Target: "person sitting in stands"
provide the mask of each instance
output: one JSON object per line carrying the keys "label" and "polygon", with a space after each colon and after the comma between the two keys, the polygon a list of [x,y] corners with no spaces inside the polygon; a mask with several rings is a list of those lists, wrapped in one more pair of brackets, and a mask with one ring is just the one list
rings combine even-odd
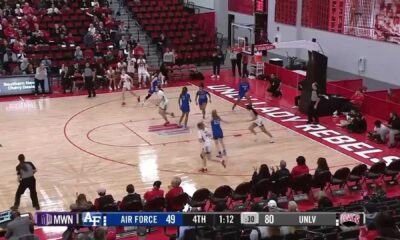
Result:
{"label": "person sitting in stands", "polygon": [[275,169],[271,167],[272,172],[271,175],[271,180],[275,181],[281,178],[286,176],[290,176],[291,175],[290,171],[286,168],[287,164],[286,161],[282,160],[281,159],[279,167],[277,165]]}
{"label": "person sitting in stands", "polygon": [[273,97],[278,97],[282,96],[281,87],[281,81],[275,74],[271,74],[270,81],[270,87],[266,90],[271,93]]}
{"label": "person sitting in stands", "polygon": [[326,193],[322,191],[321,190],[318,194],[318,198],[317,207],[319,209],[324,209],[328,208],[333,207],[333,203],[332,203],[331,199],[329,199]]}
{"label": "person sitting in stands", "polygon": [[321,157],[319,159],[318,157],[317,164],[317,169],[315,171],[314,175],[317,175],[323,172],[328,171],[329,171],[329,167],[325,158]]}
{"label": "person sitting in stands", "polygon": [[292,171],[291,172],[292,177],[294,178],[304,174],[308,174],[309,173],[309,169],[307,165],[306,164],[306,160],[304,156],[300,156],[296,158],[297,166],[293,167]]}
{"label": "person sitting in stands", "polygon": [[400,239],[400,232],[397,226],[395,221],[391,215],[385,212],[379,212],[376,216],[374,221],[376,228],[378,231],[380,237],[383,237],[379,239]]}
{"label": "person sitting in stands", "polygon": [[268,166],[266,164],[262,164],[260,167],[259,171],[257,174],[257,169],[258,168],[254,167],[254,171],[251,182],[253,185],[258,183],[260,181],[264,179],[269,179],[271,177]]}
{"label": "person sitting in stands", "polygon": [[115,211],[117,210],[117,206],[115,203],[115,201],[112,195],[108,194],[106,196],[106,190],[105,188],[101,188],[97,190],[97,192],[99,196],[99,198],[95,199],[94,204],[96,212],[97,211],[106,211],[113,210],[115,207]]}
{"label": "person sitting in stands", "polygon": [[126,195],[118,205],[119,205],[119,209],[123,211],[128,211],[128,206],[133,202],[138,202],[141,204],[142,202],[140,194],[136,193],[135,194],[135,189],[133,185],[132,184],[128,184],[130,185],[127,185],[126,190],[128,194],[129,195]]}
{"label": "person sitting in stands", "polygon": [[349,112],[354,109],[355,110],[360,110],[363,103],[364,99],[363,89],[358,89],[353,95],[350,99],[349,101],[342,105],[340,109],[336,110],[333,114],[334,117],[336,117],[340,115],[344,112]]}
{"label": "person sitting in stands", "polygon": [[338,126],[346,128],[352,132],[358,133],[362,133],[366,131],[367,127],[365,118],[364,117],[360,112],[358,112],[354,109],[352,109],[349,114],[346,115],[347,120],[341,120],[339,124],[337,124]]}
{"label": "person sitting in stands", "polygon": [[70,206],[70,210],[73,212],[77,212],[92,211],[94,208],[93,202],[87,201],[86,195],[81,193],[81,194],[78,195],[76,200],[75,203],[71,204]]}
{"label": "person sitting in stands", "polygon": [[168,186],[169,190],[165,196],[167,205],[167,210],[170,211],[180,211],[182,206],[173,204],[173,199],[182,193],[183,193],[183,191],[182,187],[180,187],[181,182],[181,178],[177,177],[174,177],[171,182],[171,184],[172,185]]}
{"label": "person sitting in stands", "polygon": [[395,135],[399,134],[400,132],[400,119],[396,112],[391,112],[390,114],[390,118],[388,122],[389,132],[389,148],[391,148],[395,147],[396,143],[395,139]]}
{"label": "person sitting in stands", "polygon": [[389,134],[389,128],[383,124],[380,120],[376,120],[374,123],[375,126],[373,131],[368,133],[369,138],[374,141],[380,144],[385,143],[387,139],[387,135]]}
{"label": "person sitting in stands", "polygon": [[153,189],[149,191],[147,191],[144,195],[144,201],[149,201],[155,198],[162,197],[164,197],[164,191],[161,189],[160,189],[162,182],[160,181],[155,181],[153,184]]}
{"label": "person sitting in stands", "polygon": [[74,59],[78,61],[83,60],[84,58],[83,53],[80,47],[81,46],[77,46],[74,53]]}

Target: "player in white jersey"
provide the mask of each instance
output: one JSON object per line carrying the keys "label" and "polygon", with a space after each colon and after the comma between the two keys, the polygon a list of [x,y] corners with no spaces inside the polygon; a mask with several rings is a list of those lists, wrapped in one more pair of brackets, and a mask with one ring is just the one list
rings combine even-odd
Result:
{"label": "player in white jersey", "polygon": [[169,123],[167,116],[167,115],[171,115],[169,116],[173,117],[175,116],[173,112],[167,112],[168,105],[169,101],[165,93],[161,87],[159,87],[157,94],[159,98],[159,104],[158,102],[159,109],[159,113],[163,118],[165,121],[164,125],[167,126]]}
{"label": "player in white jersey", "polygon": [[246,107],[248,111],[249,110],[252,117],[252,119],[248,121],[253,123],[249,126],[250,133],[251,132],[255,135],[256,135],[255,128],[258,127],[262,130],[261,131],[270,137],[270,143],[272,143],[274,142],[273,137],[271,133],[267,131],[263,123],[263,121],[261,117],[257,112],[252,106],[253,105],[248,104]]}
{"label": "player in white jersey", "polygon": [[132,91],[132,81],[133,81],[131,77],[124,71],[126,70],[122,70],[120,78],[120,85],[122,85],[122,105],[126,105],[125,100],[125,92],[128,91],[134,96],[137,97],[138,102],[140,102],[140,97],[139,97],[135,94]]}
{"label": "player in white jersey", "polygon": [[109,84],[108,87],[109,85],[109,90],[112,91],[115,89],[113,88],[117,88],[116,81],[115,71],[112,66],[109,66],[109,68],[106,72],[106,76],[108,80]]}
{"label": "player in white jersey", "polygon": [[147,78],[150,78],[150,74],[148,73],[146,61],[141,55],[140,57],[137,61],[138,69],[138,76],[139,86],[145,87]]}
{"label": "player in white jersey", "polygon": [[133,56],[132,58],[128,59],[127,68],[127,72],[130,76],[134,76],[133,75],[135,72],[135,68],[136,60]]}
{"label": "player in white jersey", "polygon": [[[211,160],[211,135],[207,128],[206,130],[204,123],[200,121],[197,125],[197,126],[199,130],[198,132],[199,142],[202,143],[202,150],[200,156],[202,160],[203,166],[199,171],[200,172],[206,173],[208,171],[207,166],[207,160]],[[222,159],[221,164],[225,167],[226,167],[224,159],[223,161]]]}

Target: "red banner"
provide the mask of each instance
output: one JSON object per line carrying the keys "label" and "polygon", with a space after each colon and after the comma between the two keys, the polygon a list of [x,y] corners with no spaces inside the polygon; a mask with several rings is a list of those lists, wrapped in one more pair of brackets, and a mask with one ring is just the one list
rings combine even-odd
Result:
{"label": "red banner", "polygon": [[253,0],[229,0],[228,3],[228,10],[234,12],[236,12],[249,15],[253,15]]}
{"label": "red banner", "polygon": [[262,44],[260,45],[254,45],[254,49],[255,51],[259,51],[270,50],[275,48],[275,46],[271,44]]}

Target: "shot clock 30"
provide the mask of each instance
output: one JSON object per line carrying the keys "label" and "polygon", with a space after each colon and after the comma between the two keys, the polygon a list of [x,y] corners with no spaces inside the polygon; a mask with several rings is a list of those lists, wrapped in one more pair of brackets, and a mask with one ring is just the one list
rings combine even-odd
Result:
{"label": "shot clock 30", "polygon": [[240,214],[238,213],[228,213],[224,214],[216,214],[215,217],[215,224],[218,225],[240,225]]}
{"label": "shot clock 30", "polygon": [[259,214],[256,212],[242,212],[241,215],[241,224],[246,225],[255,225],[259,224]]}

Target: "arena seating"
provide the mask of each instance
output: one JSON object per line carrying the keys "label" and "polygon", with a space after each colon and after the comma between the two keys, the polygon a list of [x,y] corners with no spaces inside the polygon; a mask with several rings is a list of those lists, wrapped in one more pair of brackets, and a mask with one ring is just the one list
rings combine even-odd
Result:
{"label": "arena seating", "polygon": [[[177,55],[176,62],[178,64],[199,63],[200,62],[209,61],[215,46],[215,41],[213,37],[209,37],[197,24],[193,15],[187,11],[181,3],[177,0],[162,1],[160,0],[149,0],[140,2],[132,1],[127,2],[128,8],[133,12],[134,16],[151,37],[154,41],[159,37],[160,33],[164,33],[172,46],[176,51]],[[193,33],[195,37],[191,39]]]}

